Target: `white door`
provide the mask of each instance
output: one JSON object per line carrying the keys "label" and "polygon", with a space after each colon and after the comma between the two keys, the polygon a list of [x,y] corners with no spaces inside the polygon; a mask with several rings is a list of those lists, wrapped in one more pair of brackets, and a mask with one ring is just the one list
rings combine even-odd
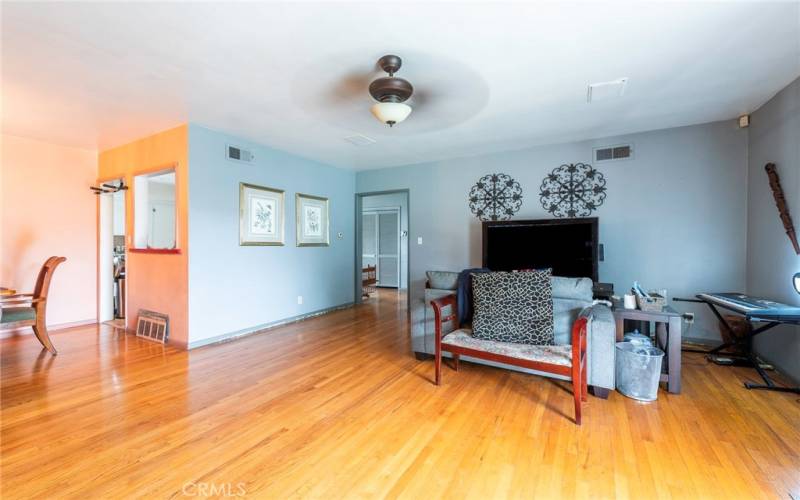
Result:
{"label": "white door", "polygon": [[362,267],[377,266],[377,248],[378,240],[377,236],[378,218],[377,213],[364,213],[362,216]]}
{"label": "white door", "polygon": [[377,281],[377,286],[398,288],[400,284],[400,208],[394,208],[382,209],[364,211],[362,222],[363,233],[362,252],[362,268],[371,265],[376,265]]}
{"label": "white door", "polygon": [[399,210],[392,211],[382,211],[378,213],[378,266],[377,270],[378,282],[378,286],[399,288],[400,280],[400,221]]}

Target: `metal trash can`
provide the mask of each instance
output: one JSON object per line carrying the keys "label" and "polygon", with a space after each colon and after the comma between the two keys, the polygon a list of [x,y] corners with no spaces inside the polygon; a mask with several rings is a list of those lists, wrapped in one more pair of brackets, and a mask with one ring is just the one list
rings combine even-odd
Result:
{"label": "metal trash can", "polygon": [[649,346],[654,345],[650,337],[642,334],[638,330],[634,330],[634,332],[626,333],[623,338],[624,342],[628,342],[632,343],[636,345]]}
{"label": "metal trash can", "polygon": [[656,347],[639,345],[629,342],[617,342],[616,347],[616,389],[627,397],[642,401],[653,401],[657,399],[661,370],[662,360],[665,352]]}

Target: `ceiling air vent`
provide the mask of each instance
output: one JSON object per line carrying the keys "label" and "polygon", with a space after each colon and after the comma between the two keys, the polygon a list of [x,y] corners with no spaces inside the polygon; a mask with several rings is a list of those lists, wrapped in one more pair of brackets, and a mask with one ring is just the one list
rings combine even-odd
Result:
{"label": "ceiling air vent", "polygon": [[344,141],[345,140],[356,146],[364,146],[372,144],[376,142],[375,140],[371,138],[361,134],[355,134],[355,135],[344,137]]}
{"label": "ceiling air vent", "polygon": [[231,160],[250,163],[254,161],[255,157],[252,152],[239,147],[234,145],[226,145],[226,158]]}
{"label": "ceiling air vent", "polygon": [[628,82],[628,77],[624,77],[612,81],[592,83],[588,85],[587,92],[587,103],[622,97],[625,93]]}
{"label": "ceiling air vent", "polygon": [[594,163],[621,160],[625,160],[633,158],[633,146],[630,144],[625,144],[621,145],[618,145],[593,149]]}

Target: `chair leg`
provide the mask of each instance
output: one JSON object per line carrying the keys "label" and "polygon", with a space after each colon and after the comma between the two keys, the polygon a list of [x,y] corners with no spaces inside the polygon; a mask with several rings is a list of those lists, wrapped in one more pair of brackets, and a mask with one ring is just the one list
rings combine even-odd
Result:
{"label": "chair leg", "polygon": [[588,401],[588,392],[587,375],[588,369],[587,371],[586,361],[585,357],[582,366],[582,371],[581,369],[582,375],[581,383],[582,395],[582,401]]}
{"label": "chair leg", "polygon": [[458,372],[460,367],[460,354],[455,353],[453,354],[454,364],[454,368],[456,372]]}
{"label": "chair leg", "polygon": [[40,342],[51,354],[56,355],[57,352],[50,339],[45,325],[37,321],[36,325],[32,325],[32,328],[37,338]]}
{"label": "chair leg", "polygon": [[437,349],[435,355],[435,384],[440,386],[441,380],[441,358],[442,358],[440,349]]}
{"label": "chair leg", "polygon": [[575,422],[577,425],[581,425],[581,410],[582,390],[581,386],[582,376],[580,363],[573,363],[572,370],[572,380],[575,409]]}

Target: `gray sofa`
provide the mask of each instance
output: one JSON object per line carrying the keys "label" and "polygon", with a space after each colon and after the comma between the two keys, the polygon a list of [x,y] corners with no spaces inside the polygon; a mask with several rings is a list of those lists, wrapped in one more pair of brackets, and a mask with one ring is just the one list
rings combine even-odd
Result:
{"label": "gray sofa", "polygon": [[[601,304],[593,305],[592,290],[592,281],[587,278],[575,278],[553,277],[551,282],[553,299],[555,343],[561,345],[569,344],[572,325],[582,308],[592,306],[592,319],[588,328],[587,346],[588,366],[588,385],[592,387],[594,395],[605,398],[610,390],[615,389],[615,322],[610,308]],[[430,304],[431,300],[456,293],[457,272],[439,272],[429,282],[425,290],[424,351],[428,354],[434,354],[434,313]],[[463,357],[462,359],[490,365],[552,377],[554,375],[477,359]],[[446,286],[446,288],[435,288],[431,286]]]}

